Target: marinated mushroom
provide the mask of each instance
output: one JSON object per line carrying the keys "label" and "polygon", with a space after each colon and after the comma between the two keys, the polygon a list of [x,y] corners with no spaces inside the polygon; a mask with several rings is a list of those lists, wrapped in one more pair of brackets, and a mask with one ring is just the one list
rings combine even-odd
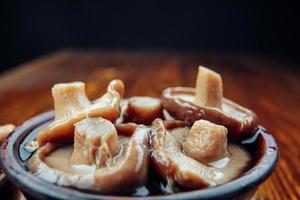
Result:
{"label": "marinated mushroom", "polygon": [[108,162],[112,162],[113,155],[114,157],[118,151],[118,138],[117,131],[114,125],[108,120],[98,117],[100,118],[87,118],[80,121],[75,124],[74,139],[74,150],[71,157],[71,163],[76,164],[95,165],[98,167],[102,167]]}
{"label": "marinated mushroom", "polygon": [[[239,176],[248,165],[250,160],[250,157],[246,150],[235,144],[229,144],[227,152],[226,128],[202,120],[198,121],[192,129],[174,121],[175,124],[171,125],[172,121],[167,122],[167,124],[160,119],[156,119],[152,124],[150,140],[151,155],[150,155],[153,165],[156,170],[167,183],[167,188],[174,188],[175,185],[185,188],[193,189],[200,188],[207,186],[213,186],[227,182]],[[222,147],[218,150],[217,143]],[[205,144],[207,143],[213,144],[211,146]],[[205,154],[211,155],[207,158]],[[200,135],[206,135],[203,137]]]}
{"label": "marinated mushroom", "polygon": [[221,159],[225,157],[227,153],[227,129],[223,126],[214,124],[208,121],[204,120],[199,120],[194,123],[186,137],[186,141],[182,143],[184,153],[188,156],[202,163],[208,163],[216,161]]}
{"label": "marinated mushroom", "polygon": [[209,107],[215,107],[220,109],[222,108],[223,90],[222,80],[221,76],[217,73],[209,69],[200,66],[198,70],[198,72],[196,84],[195,99],[195,103],[198,105]]}
{"label": "marinated mushroom", "polygon": [[[130,138],[117,139],[116,131],[111,122],[102,118],[87,118],[76,124],[75,132],[75,142],[74,147],[71,145],[48,143],[39,149],[33,156],[28,163],[29,170],[39,177],[62,186],[69,186],[82,189],[92,190],[103,193],[109,193],[113,192],[118,193],[130,191],[145,183],[147,177],[148,167],[148,133],[149,129],[141,126],[137,127]],[[79,138],[77,135],[81,135]]]}
{"label": "marinated mushroom", "polygon": [[[92,102],[86,96],[84,83],[78,82],[55,85],[52,89],[55,108],[55,121],[37,135],[38,146],[34,140],[26,144],[25,149],[30,144],[38,147],[27,163],[28,169],[37,176],[54,184],[101,193],[117,194],[123,193],[135,195],[144,190],[144,195],[163,194],[202,188],[222,184],[238,177],[250,167],[251,162],[250,155],[240,141],[235,141],[250,135],[252,130],[256,127],[257,116],[251,111],[223,97],[222,79],[220,75],[200,66],[196,85],[196,89],[179,87],[166,89],[163,93],[162,103],[160,99],[145,96],[122,99],[124,92],[124,85],[122,81],[116,80],[111,81],[104,95]],[[151,168],[148,166],[151,160]]]}
{"label": "marinated mushroom", "polygon": [[206,166],[194,160],[182,153],[180,146],[170,132],[166,130],[164,123],[161,119],[156,119],[152,124],[150,145],[152,149],[151,158],[153,162],[156,169],[169,184],[175,183],[183,187],[194,188],[200,188],[202,187],[216,185],[216,180],[222,178],[223,174],[217,170],[211,167]]}
{"label": "marinated mushroom", "polygon": [[164,108],[174,117],[185,121],[190,127],[196,120],[203,119],[224,126],[228,129],[228,138],[231,140],[239,140],[251,135],[257,126],[257,117],[255,113],[250,110],[243,107],[238,104],[223,97],[222,88],[222,81],[220,75],[210,70],[203,67],[199,67],[196,88],[180,87],[175,87],[164,89],[162,96],[162,103]]}
{"label": "marinated mushroom", "polygon": [[1,125],[0,128],[0,142],[1,144],[3,140],[4,141],[11,132],[14,131],[15,127],[13,124],[7,124],[5,125]]}
{"label": "marinated mushroom", "polygon": [[129,98],[123,114],[123,121],[126,122],[133,122],[138,124],[142,124],[149,125],[157,118],[161,118],[163,115],[162,111],[163,109],[160,99],[154,98],[152,97],[141,96],[137,97],[133,97]]}
{"label": "marinated mushroom", "polygon": [[119,117],[120,111],[120,101],[124,93],[124,85],[122,81],[118,80],[114,80],[109,83],[106,93],[101,97],[93,102],[90,102],[86,95],[85,90],[85,84],[81,82],[77,82],[61,84],[56,84],[52,89],[52,93],[54,101],[55,111],[55,119],[53,123],[49,125],[49,127],[45,129],[37,135],[37,140],[40,147],[48,142],[52,142],[66,140],[72,140],[74,136],[74,124],[79,121],[87,117],[102,117],[111,121],[115,121]]}
{"label": "marinated mushroom", "polygon": [[144,127],[138,127],[133,134],[129,142],[123,145],[123,149],[127,150],[121,150],[121,153],[115,157],[116,163],[113,165],[111,167],[97,170],[95,174],[95,182],[99,190],[106,191],[115,191],[119,192],[123,190],[127,191],[131,191],[140,186],[146,183],[148,170],[148,133],[149,129]]}

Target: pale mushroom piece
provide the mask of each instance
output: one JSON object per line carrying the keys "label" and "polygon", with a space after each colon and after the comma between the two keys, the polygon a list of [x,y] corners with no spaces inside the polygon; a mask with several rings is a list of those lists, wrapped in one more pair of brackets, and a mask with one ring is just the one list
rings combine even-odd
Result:
{"label": "pale mushroom piece", "polygon": [[225,157],[227,153],[227,129],[223,126],[214,124],[208,121],[204,120],[199,120],[194,123],[186,137],[186,140],[182,143],[183,148],[183,152],[188,156],[198,161],[199,162],[207,164],[221,159]]}
{"label": "pale mushroom piece", "polygon": [[166,128],[163,121],[161,119],[157,119],[152,123],[150,144],[151,148],[151,158],[157,171],[164,179],[170,183],[174,182],[176,184],[182,187],[191,189],[203,187],[217,185],[216,181],[222,178],[223,174],[214,168],[205,165],[200,163],[193,159],[185,155],[181,150],[180,146],[170,132]]}
{"label": "pale mushroom piece", "polygon": [[5,125],[0,125],[0,143],[2,143],[8,136],[11,132],[15,130],[15,126],[12,124],[7,124]]}
{"label": "pale mushroom piece", "polygon": [[162,110],[163,110],[162,104],[160,100],[161,99],[145,96],[135,96],[137,97],[132,97],[128,99],[127,106],[125,110],[124,109],[123,120],[125,122],[133,122],[138,124],[142,124],[149,125],[157,118],[162,118],[163,116]]}
{"label": "pale mushroom piece", "polygon": [[120,157],[116,163],[110,167],[97,170],[95,174],[95,185],[100,189],[105,192],[118,191],[125,190],[129,191],[133,189],[146,183],[147,176],[148,170],[148,162],[149,157],[148,152],[148,133],[149,129],[144,127],[138,127],[135,131],[130,140],[127,146],[127,148],[122,157]]}
{"label": "pale mushroom piece", "polygon": [[120,146],[119,151],[113,158],[113,162],[107,165],[106,164],[100,168],[98,168],[94,165],[73,165],[68,158],[70,158],[73,151],[72,145],[66,146],[58,145],[60,144],[48,143],[41,147],[37,151],[28,162],[28,169],[34,174],[42,179],[56,184],[62,186],[75,187],[75,188],[104,193],[119,193],[131,191],[145,183],[147,179],[148,165],[148,133],[149,129],[144,127],[139,126],[135,130],[131,137],[127,140],[126,144]]}
{"label": "pale mushroom piece", "polygon": [[55,111],[55,119],[53,123],[49,125],[49,127],[40,132],[37,136],[37,140],[40,147],[48,142],[59,142],[68,140],[72,140],[74,136],[74,124],[79,121],[87,117],[102,117],[111,121],[115,121],[118,117],[120,113],[120,102],[122,97],[124,93],[124,85],[122,81],[118,80],[114,80],[109,83],[107,88],[107,92],[101,97],[94,102],[90,102],[86,95],[85,91],[85,87],[84,83],[80,82],[76,82],[63,84],[56,84],[52,89],[52,93],[54,101]]}
{"label": "pale mushroom piece", "polygon": [[198,105],[209,107],[215,107],[220,109],[222,108],[223,90],[222,80],[221,76],[217,73],[209,69],[202,66],[199,66],[196,84],[195,95],[195,103]]}
{"label": "pale mushroom piece", "polygon": [[118,138],[117,131],[114,125],[110,121],[100,117],[95,118],[87,118],[75,124],[74,139],[74,150],[71,157],[71,163],[79,165],[81,164],[90,165],[95,165],[98,167],[102,167],[107,163],[112,161],[113,156],[117,155],[118,149]]}

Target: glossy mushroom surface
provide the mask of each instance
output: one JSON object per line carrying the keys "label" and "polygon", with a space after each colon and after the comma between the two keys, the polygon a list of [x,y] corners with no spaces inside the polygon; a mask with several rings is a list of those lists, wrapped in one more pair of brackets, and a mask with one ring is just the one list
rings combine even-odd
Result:
{"label": "glossy mushroom surface", "polygon": [[48,142],[53,142],[65,140],[65,141],[72,140],[74,136],[74,124],[79,121],[87,117],[102,117],[111,121],[115,121],[119,117],[120,111],[120,102],[122,97],[124,93],[124,85],[122,81],[118,80],[114,80],[109,83],[107,88],[107,92],[101,97],[93,102],[89,101],[86,95],[85,90],[85,84],[81,82],[76,82],[64,84],[59,84],[55,85],[52,89],[52,93],[54,101],[55,111],[55,121],[37,135],[37,140],[40,147]]}
{"label": "glossy mushroom surface", "polygon": [[185,138],[185,140],[182,144],[183,152],[188,156],[198,161],[199,162],[207,164],[208,163],[225,158],[227,153],[227,129],[223,126],[214,124],[208,121],[204,120],[200,120],[195,122],[189,131]]}
{"label": "glossy mushroom surface", "polygon": [[169,114],[176,119],[184,120],[188,125],[192,125],[196,120],[203,119],[224,126],[228,129],[228,138],[231,140],[239,140],[250,136],[254,131],[257,126],[257,115],[252,111],[243,107],[238,104],[223,97],[223,85],[221,75],[205,67],[199,66],[196,84],[196,88],[180,87],[174,87],[165,89],[162,94],[162,101],[164,109],[166,109]]}
{"label": "glossy mushroom surface", "polygon": [[[215,157],[214,162],[206,163],[197,160],[191,157],[190,154],[185,152],[188,149],[192,150],[195,146],[191,145],[185,148],[183,147],[189,136],[187,135],[194,133],[188,127],[182,126],[177,127],[172,125],[172,129],[167,129],[165,124],[162,120],[158,119],[152,123],[150,142],[152,163],[156,170],[167,183],[167,187],[169,187],[171,192],[173,191],[175,186],[192,189],[218,185],[229,181],[237,177],[249,166],[250,156],[243,148],[235,144],[230,144],[228,147],[228,151],[222,148],[225,152],[222,153],[221,160],[215,160],[221,157]],[[200,142],[205,143],[212,139],[216,141],[217,144],[223,145],[219,137],[212,133],[214,138],[209,137]],[[198,147],[200,152],[207,151],[208,154],[215,151],[215,149],[209,149],[204,145]],[[208,124],[204,124],[202,128],[203,129]],[[171,122],[167,122],[169,127]],[[227,141],[222,141],[226,144]],[[212,132],[216,131],[215,128]],[[225,158],[222,157],[226,154]],[[219,148],[215,146],[214,148]]]}
{"label": "glossy mushroom surface", "polygon": [[70,159],[70,162],[73,164],[95,165],[98,167],[106,166],[104,165],[112,162],[112,158],[116,155],[119,150],[118,141],[118,136],[117,131],[114,125],[110,121],[100,117],[98,118],[87,118],[80,121],[75,124],[74,139],[74,150]]}
{"label": "glossy mushroom surface", "polygon": [[[144,184],[147,180],[148,164],[148,133],[149,129],[141,126],[137,127],[130,138],[121,136],[117,140],[116,130],[109,121],[99,118],[86,118],[77,125],[77,134],[84,134],[86,136],[77,138],[74,145],[61,143],[49,143],[39,148],[35,154],[30,159],[27,166],[30,171],[35,175],[47,181],[61,186],[65,186],[104,193],[121,193],[131,191],[137,187]],[[84,129],[84,133],[81,133],[82,126],[90,125],[88,130]],[[104,122],[106,127],[102,127]]]}
{"label": "glossy mushroom surface", "polygon": [[123,102],[122,103],[123,110],[122,117],[122,122],[131,122],[139,124],[150,125],[157,118],[162,118],[163,116],[163,112],[162,114],[163,107],[160,99],[146,96],[136,96],[128,99]]}
{"label": "glossy mushroom surface", "polygon": [[223,90],[223,85],[221,75],[207,68],[200,66],[199,65],[197,79],[196,83],[195,102],[198,105],[200,105],[208,107],[215,107],[220,109],[222,108]]}
{"label": "glossy mushroom surface", "polygon": [[184,187],[199,188],[211,185],[216,185],[215,180],[220,178],[222,174],[213,168],[203,165],[186,156],[181,152],[180,147],[175,138],[165,128],[165,126],[162,120],[157,119],[153,123],[151,131],[151,146],[152,150],[151,157],[154,164],[156,168],[165,180],[170,184],[176,183]]}
{"label": "glossy mushroom surface", "polygon": [[243,139],[252,135],[255,130],[257,126],[257,117],[255,113],[248,109],[243,107],[236,103],[225,98],[222,99],[222,109],[211,107],[202,106],[195,103],[195,89],[186,87],[174,87],[172,88],[168,88],[163,91],[162,98],[162,102],[165,109],[173,116],[177,119],[184,120],[187,125],[192,125],[196,121],[202,119],[207,120],[214,123],[225,126],[228,130],[228,138],[231,140],[238,140]]}

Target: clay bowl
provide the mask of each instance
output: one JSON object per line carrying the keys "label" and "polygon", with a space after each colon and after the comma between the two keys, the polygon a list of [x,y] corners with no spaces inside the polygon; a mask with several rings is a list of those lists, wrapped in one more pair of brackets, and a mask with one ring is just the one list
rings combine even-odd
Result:
{"label": "clay bowl", "polygon": [[26,122],[15,130],[15,132],[2,144],[0,156],[2,167],[6,174],[8,179],[12,181],[17,187],[19,187],[27,199],[74,199],[78,200],[89,199],[114,199],[118,200],[125,199],[195,199],[241,199],[248,198],[253,195],[257,188],[272,172],[276,165],[278,157],[278,147],[272,135],[267,132],[267,130],[260,126],[256,131],[256,137],[251,138],[254,141],[248,141],[251,146],[252,151],[251,155],[255,156],[254,162],[248,171],[246,172],[240,177],[228,183],[219,186],[168,195],[149,196],[145,197],[121,196],[112,196],[93,194],[66,187],[61,187],[47,182],[36,177],[26,170],[26,163],[28,159],[32,154],[24,149],[24,145],[29,141],[35,139],[37,133],[48,125],[53,120],[54,114],[53,112],[47,112],[36,117]]}

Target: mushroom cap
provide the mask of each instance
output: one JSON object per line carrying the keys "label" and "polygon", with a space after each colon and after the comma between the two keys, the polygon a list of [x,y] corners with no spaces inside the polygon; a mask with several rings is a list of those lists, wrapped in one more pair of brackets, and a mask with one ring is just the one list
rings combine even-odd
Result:
{"label": "mushroom cap", "polygon": [[225,126],[228,130],[228,140],[239,140],[252,135],[257,126],[257,122],[258,120],[256,114],[252,111],[236,103],[225,98],[223,98],[222,103],[222,110],[214,107],[207,107],[194,104],[195,93],[195,89],[188,87],[172,87],[164,90],[162,94],[162,103],[164,108],[173,116],[178,119],[185,121],[187,125],[191,126],[195,121],[202,119],[207,120],[216,124]]}
{"label": "mushroom cap", "polygon": [[50,166],[44,161],[46,157],[50,155],[53,151],[62,146],[54,143],[48,143],[38,149],[38,150],[31,158],[28,162],[28,167],[31,172],[42,179],[62,186],[73,187],[80,189],[105,193],[117,193],[128,192],[129,190],[133,190],[137,187],[144,184],[146,182],[148,170],[148,136],[149,128],[142,127],[140,126],[135,129],[127,144],[114,158],[115,161],[108,166],[106,166],[96,169],[92,172],[74,173],[57,169]]}

